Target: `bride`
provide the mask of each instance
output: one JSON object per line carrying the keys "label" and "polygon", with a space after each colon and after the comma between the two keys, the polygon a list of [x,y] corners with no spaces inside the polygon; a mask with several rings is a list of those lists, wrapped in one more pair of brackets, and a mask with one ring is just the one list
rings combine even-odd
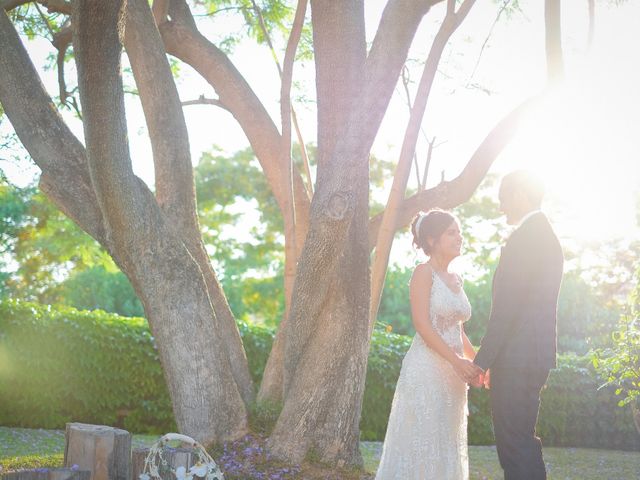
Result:
{"label": "bride", "polygon": [[460,254],[462,239],[457,219],[449,213],[439,210],[433,210],[425,214],[418,215],[412,224],[414,244],[429,256],[429,261],[416,266],[410,284],[410,299],[413,323],[417,333],[404,359],[393,400],[380,464],[376,476],[377,480],[399,479],[406,480],[467,480],[469,476],[467,448],[467,382],[477,385],[482,385],[482,371],[472,363],[475,352],[461,325],[471,316],[471,308],[463,289],[460,277],[448,271],[449,263]]}

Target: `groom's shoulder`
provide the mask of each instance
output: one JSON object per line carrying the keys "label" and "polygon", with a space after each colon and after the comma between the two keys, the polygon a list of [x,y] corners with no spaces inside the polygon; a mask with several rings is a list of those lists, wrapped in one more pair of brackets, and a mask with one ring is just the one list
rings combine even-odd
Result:
{"label": "groom's shoulder", "polygon": [[511,237],[512,240],[521,240],[523,241],[530,240],[547,235],[555,235],[552,225],[547,216],[542,212],[538,212],[527,220],[515,231]]}
{"label": "groom's shoulder", "polygon": [[558,242],[557,236],[555,232],[552,224],[548,217],[542,212],[538,213],[531,220],[529,226],[529,237],[536,241],[545,241],[546,238],[549,241],[554,241],[554,244]]}

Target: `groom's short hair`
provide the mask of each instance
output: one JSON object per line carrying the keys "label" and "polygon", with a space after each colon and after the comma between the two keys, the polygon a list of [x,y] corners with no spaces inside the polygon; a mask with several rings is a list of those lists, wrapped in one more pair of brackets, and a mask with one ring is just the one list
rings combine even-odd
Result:
{"label": "groom's short hair", "polygon": [[524,193],[527,197],[536,207],[540,207],[545,193],[545,188],[543,183],[539,176],[529,170],[522,169],[510,172],[502,178],[501,184],[501,188]]}

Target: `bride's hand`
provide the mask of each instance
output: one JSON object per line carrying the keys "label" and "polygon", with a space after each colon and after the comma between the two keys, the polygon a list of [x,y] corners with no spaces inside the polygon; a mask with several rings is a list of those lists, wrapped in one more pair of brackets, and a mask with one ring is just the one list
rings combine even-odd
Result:
{"label": "bride's hand", "polygon": [[466,358],[458,357],[453,366],[456,373],[462,380],[468,383],[471,382],[483,373],[482,369]]}

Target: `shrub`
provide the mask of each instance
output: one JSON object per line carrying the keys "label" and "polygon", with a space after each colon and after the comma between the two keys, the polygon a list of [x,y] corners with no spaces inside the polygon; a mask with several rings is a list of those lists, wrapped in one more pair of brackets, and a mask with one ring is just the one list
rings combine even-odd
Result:
{"label": "shrub", "polygon": [[173,429],[172,411],[155,344],[144,319],[122,317],[100,311],[81,311],[66,307],[51,307],[30,303],[9,301],[0,303],[0,424],[11,426],[62,428],[67,421],[76,421],[120,426],[132,431],[156,433]]}
{"label": "shrub", "polygon": [[[48,306],[18,301],[0,302],[0,425],[47,428],[63,428],[66,422],[73,421],[118,426],[137,433],[165,433],[176,429],[169,397],[155,344],[145,319],[120,316],[99,311],[83,311],[61,306]],[[239,322],[239,330],[243,337],[251,374],[255,382],[259,382],[271,345],[274,332],[269,328]]]}
{"label": "shrub", "polygon": [[[138,433],[164,433],[175,429],[170,403],[153,338],[144,319],[123,317],[98,311],[88,312],[65,307],[49,307],[31,303],[9,301],[0,303],[0,425],[27,427],[61,428],[69,421],[116,425]],[[629,410],[617,408],[617,399],[612,388],[598,389],[599,381],[587,357],[564,355],[559,360],[560,367],[553,372],[544,391],[538,431],[545,445],[576,446],[640,450],[640,438],[635,431]],[[377,328],[374,332],[369,359],[361,422],[362,440],[382,440],[402,360],[411,343],[411,338]],[[239,328],[245,347],[253,380],[258,385],[271,347],[274,330],[240,321]],[[469,395],[469,440],[471,444],[493,444],[493,439],[487,391],[471,389]],[[253,405],[252,424],[257,431],[267,432],[277,414],[277,406]]]}

